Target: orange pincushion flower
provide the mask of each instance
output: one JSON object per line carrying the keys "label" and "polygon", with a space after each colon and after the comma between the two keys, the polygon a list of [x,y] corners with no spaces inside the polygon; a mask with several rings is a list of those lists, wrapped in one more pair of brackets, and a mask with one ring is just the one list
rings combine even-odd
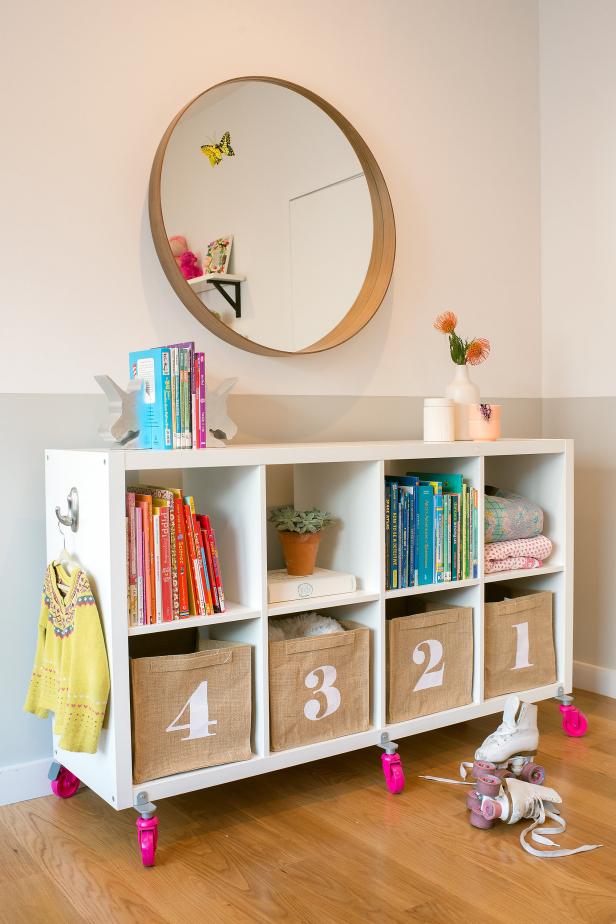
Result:
{"label": "orange pincushion flower", "polygon": [[458,322],[457,316],[451,311],[445,311],[437,316],[433,325],[436,330],[446,334],[452,334],[456,327]]}
{"label": "orange pincushion flower", "polygon": [[487,359],[490,353],[490,342],[485,338],[478,338],[471,341],[468,345],[466,351],[466,363],[473,365],[478,365]]}

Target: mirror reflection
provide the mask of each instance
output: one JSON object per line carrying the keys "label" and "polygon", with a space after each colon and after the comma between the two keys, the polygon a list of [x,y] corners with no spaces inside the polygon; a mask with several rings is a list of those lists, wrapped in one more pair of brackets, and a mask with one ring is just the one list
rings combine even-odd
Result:
{"label": "mirror reflection", "polygon": [[179,271],[209,310],[244,337],[274,349],[294,352],[313,344],[335,327],[351,308],[364,283],[372,250],[373,218],[368,185],[355,151],[337,124],[314,103],[288,87],[249,79],[211,89],[193,102],[179,119],[168,141],[161,173],[162,218]]}

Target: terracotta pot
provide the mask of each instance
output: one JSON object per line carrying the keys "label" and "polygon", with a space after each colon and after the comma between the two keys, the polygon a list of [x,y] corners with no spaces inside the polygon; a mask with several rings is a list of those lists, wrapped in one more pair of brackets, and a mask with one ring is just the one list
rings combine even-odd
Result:
{"label": "terracotta pot", "polygon": [[288,575],[299,576],[309,575],[314,572],[319,545],[322,533],[299,533],[288,531],[278,531],[281,542]]}

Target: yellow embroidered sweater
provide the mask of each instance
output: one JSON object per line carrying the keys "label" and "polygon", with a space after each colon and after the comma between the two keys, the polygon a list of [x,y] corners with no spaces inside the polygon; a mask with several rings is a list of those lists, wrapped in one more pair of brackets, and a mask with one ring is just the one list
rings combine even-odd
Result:
{"label": "yellow embroidered sweater", "polygon": [[[86,573],[78,568],[70,576],[60,563],[52,562],[46,570],[38,629],[38,642],[32,675],[24,709],[42,718],[47,718],[49,709],[55,713],[54,733],[60,736],[59,745],[64,750],[91,753],[96,751],[110,689],[110,680],[106,651],[99,615]],[[69,587],[63,595],[59,584]]]}

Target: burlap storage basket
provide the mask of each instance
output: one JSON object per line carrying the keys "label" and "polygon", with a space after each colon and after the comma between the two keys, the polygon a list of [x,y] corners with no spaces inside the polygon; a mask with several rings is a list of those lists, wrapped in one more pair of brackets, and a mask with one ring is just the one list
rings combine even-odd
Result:
{"label": "burlap storage basket", "polygon": [[472,609],[464,607],[448,607],[421,614],[404,616],[387,620],[387,682],[388,686],[387,709],[387,721],[392,723],[445,710],[470,703],[472,699],[473,657],[473,636]]}
{"label": "burlap storage basket", "polygon": [[553,596],[550,591],[519,595],[500,602],[487,602],[485,606],[485,673],[484,698],[532,688],[553,682],[556,678],[552,617]]}
{"label": "burlap storage basket", "polygon": [[352,622],[344,622],[345,632],[269,643],[270,739],[271,750],[281,750],[366,730],[369,725],[369,682],[370,636],[369,629]]}
{"label": "burlap storage basket", "polygon": [[187,654],[131,659],[133,759],[133,780],[137,783],[176,773],[251,758],[251,649],[249,645],[223,641],[208,640],[206,650]]}

